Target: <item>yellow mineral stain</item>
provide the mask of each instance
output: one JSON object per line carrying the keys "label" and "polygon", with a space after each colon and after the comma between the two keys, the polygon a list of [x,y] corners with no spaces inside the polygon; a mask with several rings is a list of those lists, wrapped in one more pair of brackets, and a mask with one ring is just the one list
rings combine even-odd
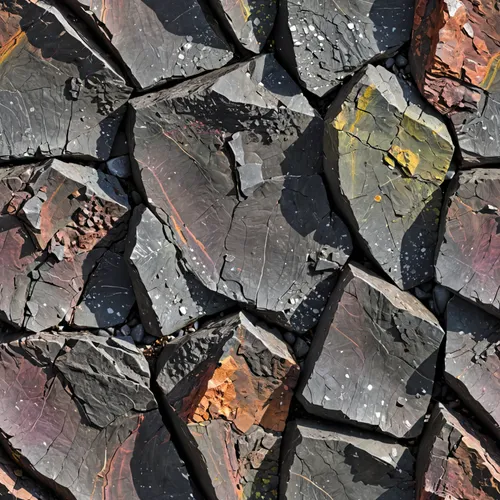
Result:
{"label": "yellow mineral stain", "polygon": [[342,131],[346,125],[347,123],[347,118],[344,107],[343,106],[341,110],[339,113],[335,118],[333,122],[333,127],[337,130]]}
{"label": "yellow mineral stain", "polygon": [[8,58],[12,52],[15,48],[26,40],[26,33],[20,29],[8,40],[0,47],[0,64],[3,64]]}
{"label": "yellow mineral stain", "polygon": [[486,74],[483,80],[479,85],[482,89],[489,90],[492,85],[495,81],[500,64],[500,53],[498,53],[490,60],[486,69]]}
{"label": "yellow mineral stain", "polygon": [[374,201],[378,203],[381,202],[382,198],[380,195],[376,195],[374,198]]}
{"label": "yellow mineral stain", "polygon": [[393,144],[390,150],[391,155],[395,158],[398,163],[404,167],[409,171],[411,175],[414,175],[419,165],[420,160],[419,155],[409,150],[405,149]]}
{"label": "yellow mineral stain", "polygon": [[244,22],[247,22],[251,14],[250,10],[247,4],[246,0],[237,0],[240,6],[241,11],[243,16]]}

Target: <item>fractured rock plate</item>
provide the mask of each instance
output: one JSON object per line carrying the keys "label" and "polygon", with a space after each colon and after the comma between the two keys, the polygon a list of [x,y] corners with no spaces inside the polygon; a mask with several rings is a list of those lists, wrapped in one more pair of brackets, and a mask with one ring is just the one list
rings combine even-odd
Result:
{"label": "fractured rock plate", "polygon": [[[186,265],[206,287],[264,313],[276,313],[279,324],[297,331],[305,331],[314,326],[334,284],[332,277],[346,261],[352,250],[350,236],[344,224],[331,210],[322,177],[321,137],[323,122],[301,93],[298,87],[269,54],[189,81],[168,90],[132,100],[129,129],[136,181],[157,216],[169,226]],[[308,299],[319,301],[318,307],[302,307]],[[325,280],[329,280],[327,290],[319,289]]]}

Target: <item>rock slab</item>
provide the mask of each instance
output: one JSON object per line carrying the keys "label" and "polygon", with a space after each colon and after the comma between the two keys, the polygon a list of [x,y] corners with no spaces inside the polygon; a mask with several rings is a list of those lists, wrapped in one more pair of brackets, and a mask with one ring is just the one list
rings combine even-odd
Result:
{"label": "rock slab", "polygon": [[431,399],[439,347],[444,336],[437,319],[412,295],[402,291],[371,273],[353,264],[349,264],[340,278],[316,330],[312,345],[307,358],[302,380],[296,395],[308,412],[329,419],[347,421],[352,424],[372,428],[399,438],[417,437],[422,431],[424,419]]}

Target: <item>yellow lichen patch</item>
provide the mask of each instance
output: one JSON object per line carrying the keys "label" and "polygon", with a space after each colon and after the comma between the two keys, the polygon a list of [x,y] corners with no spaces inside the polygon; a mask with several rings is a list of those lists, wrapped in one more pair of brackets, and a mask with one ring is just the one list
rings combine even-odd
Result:
{"label": "yellow lichen patch", "polygon": [[381,202],[382,198],[382,196],[381,195],[377,195],[374,197],[374,201],[378,203]]}
{"label": "yellow lichen patch", "polygon": [[402,148],[396,145],[391,145],[390,153],[400,165],[406,169],[411,175],[414,175],[420,163],[420,159],[418,155],[412,151]]}
{"label": "yellow lichen patch", "polygon": [[371,85],[372,86],[368,86],[364,89],[363,93],[358,96],[357,101],[357,108],[361,110],[366,111],[371,103],[373,99],[373,94],[375,90],[375,86]]}
{"label": "yellow lichen patch", "polygon": [[393,158],[388,155],[385,155],[384,158],[384,162],[390,166],[393,167],[395,167],[395,162]]}
{"label": "yellow lichen patch", "polygon": [[251,13],[246,0],[237,0],[240,6],[244,21],[245,22],[247,22],[251,14]]}
{"label": "yellow lichen patch", "polygon": [[8,58],[15,48],[17,47],[26,40],[26,33],[19,29],[15,34],[0,47],[0,64],[3,64]]}
{"label": "yellow lichen patch", "polygon": [[489,90],[494,82],[495,82],[500,64],[500,52],[490,59],[487,67],[485,76],[479,86],[484,89]]}
{"label": "yellow lichen patch", "polygon": [[340,112],[335,118],[333,122],[333,126],[335,129],[340,131],[343,130],[347,123],[347,120],[346,111],[343,105],[342,108]]}

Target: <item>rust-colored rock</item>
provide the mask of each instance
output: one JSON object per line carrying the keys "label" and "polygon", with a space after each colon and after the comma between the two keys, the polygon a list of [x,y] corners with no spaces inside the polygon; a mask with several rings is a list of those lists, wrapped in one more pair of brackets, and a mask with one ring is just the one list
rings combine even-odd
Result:
{"label": "rust-colored rock", "polygon": [[500,28],[498,4],[495,0],[417,0],[416,4],[411,56],[412,72],[422,93],[437,110],[451,118],[455,127],[463,158],[466,163],[487,163],[500,159],[500,145],[498,139],[500,128],[500,76],[498,72],[500,61]]}
{"label": "rust-colored rock", "polygon": [[206,489],[205,493],[209,499],[226,500],[244,498],[275,498],[277,494],[279,448],[299,370],[297,365],[286,344],[273,332],[246,313],[237,313],[191,335],[181,338],[165,346],[158,363],[157,380],[178,433],[183,441],[192,464]]}
{"label": "rust-colored rock", "polygon": [[417,500],[439,499],[496,500],[500,497],[500,453],[493,440],[487,436],[480,433],[464,418],[460,415],[447,410],[443,405],[437,405],[434,410],[420,445],[417,463]]}

